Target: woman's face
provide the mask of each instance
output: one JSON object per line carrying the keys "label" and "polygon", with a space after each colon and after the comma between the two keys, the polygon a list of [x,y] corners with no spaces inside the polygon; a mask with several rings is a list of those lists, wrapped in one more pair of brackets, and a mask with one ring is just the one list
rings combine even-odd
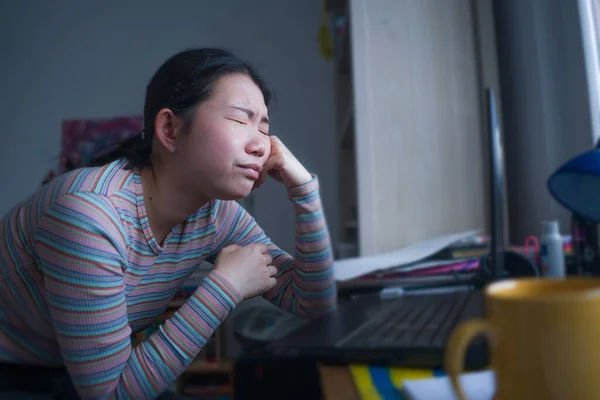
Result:
{"label": "woman's face", "polygon": [[190,188],[198,195],[216,199],[231,200],[242,198],[250,193],[262,167],[270,153],[268,111],[261,91],[251,78],[243,74],[230,74],[222,77],[217,81],[210,97],[196,108],[189,132],[178,139],[176,159],[178,163],[178,169],[185,175]]}

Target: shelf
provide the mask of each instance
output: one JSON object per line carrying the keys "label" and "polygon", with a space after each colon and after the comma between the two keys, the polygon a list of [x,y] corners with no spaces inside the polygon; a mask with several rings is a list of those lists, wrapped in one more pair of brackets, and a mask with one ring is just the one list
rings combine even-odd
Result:
{"label": "shelf", "polygon": [[186,303],[187,299],[188,298],[178,298],[170,301],[168,305],[167,310],[178,309]]}
{"label": "shelf", "polygon": [[339,139],[339,143],[341,148],[352,148],[354,143],[354,110],[352,102],[349,107],[341,122],[340,126]]}
{"label": "shelf", "polygon": [[234,362],[227,360],[212,363],[202,360],[198,360],[191,363],[186,370],[186,373],[220,373],[227,374],[232,373],[234,368]]}
{"label": "shelf", "polygon": [[349,220],[344,222],[344,228],[349,229],[355,229],[358,227],[358,223],[357,220]]}
{"label": "shelf", "polygon": [[347,4],[348,0],[326,0],[325,3],[325,7],[326,11],[330,12],[340,10],[344,10],[347,8]]}
{"label": "shelf", "polygon": [[353,258],[358,256],[358,242],[349,242],[341,241],[337,246],[336,251],[338,259],[342,259]]}
{"label": "shelf", "polygon": [[182,389],[182,394],[186,396],[205,396],[226,395],[231,395],[233,391],[231,386],[206,387],[196,387],[193,386]]}

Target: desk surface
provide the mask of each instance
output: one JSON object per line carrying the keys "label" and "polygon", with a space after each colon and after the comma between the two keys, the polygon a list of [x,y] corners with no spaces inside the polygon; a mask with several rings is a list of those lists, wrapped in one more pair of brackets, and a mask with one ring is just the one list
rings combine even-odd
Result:
{"label": "desk surface", "polygon": [[318,367],[321,380],[321,388],[324,400],[358,400],[360,399],[351,374],[349,368],[346,366],[334,366],[319,364]]}

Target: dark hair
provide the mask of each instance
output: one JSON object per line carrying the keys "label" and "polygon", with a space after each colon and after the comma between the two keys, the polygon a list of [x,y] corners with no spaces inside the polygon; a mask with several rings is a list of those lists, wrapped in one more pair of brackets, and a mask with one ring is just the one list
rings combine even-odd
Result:
{"label": "dark hair", "polygon": [[150,158],[154,133],[154,123],[157,113],[164,108],[172,110],[174,114],[183,117],[185,129],[189,128],[195,107],[210,96],[218,79],[226,74],[239,73],[246,74],[256,83],[264,96],[265,104],[269,105],[272,95],[264,80],[260,77],[252,65],[243,61],[228,51],[216,48],[199,48],[186,50],[176,54],[167,60],[157,71],[147,85],[144,108],[144,129],[137,135],[122,142],[113,150],[91,161],[90,165],[94,166],[103,165],[124,157],[128,162],[127,168],[145,168],[151,166]]}

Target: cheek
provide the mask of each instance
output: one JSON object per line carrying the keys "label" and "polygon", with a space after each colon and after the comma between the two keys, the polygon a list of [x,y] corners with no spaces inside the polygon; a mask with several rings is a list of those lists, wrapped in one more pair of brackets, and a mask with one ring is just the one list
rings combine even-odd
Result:
{"label": "cheek", "polygon": [[203,124],[198,123],[194,132],[193,135],[194,142],[193,147],[200,156],[207,158],[213,158],[221,157],[228,152],[232,144],[232,138],[233,136],[225,124],[220,121],[207,121]]}
{"label": "cheek", "polygon": [[236,158],[242,153],[244,152],[245,142],[241,135],[232,135],[228,132],[221,132],[218,136],[214,137],[212,141],[206,147],[211,149],[211,154],[208,156],[220,164],[227,163]]}
{"label": "cheek", "polygon": [[197,151],[197,155],[201,158],[200,164],[206,169],[218,173],[223,172],[229,169],[232,163],[244,153],[244,145],[245,147],[244,135],[231,129],[225,129],[221,126],[204,131],[199,137],[197,142],[194,146]]}
{"label": "cheek", "polygon": [[230,152],[235,145],[235,140],[230,138],[225,132],[216,132],[216,134],[211,136],[205,145],[206,148],[211,150],[212,155],[220,157]]}

